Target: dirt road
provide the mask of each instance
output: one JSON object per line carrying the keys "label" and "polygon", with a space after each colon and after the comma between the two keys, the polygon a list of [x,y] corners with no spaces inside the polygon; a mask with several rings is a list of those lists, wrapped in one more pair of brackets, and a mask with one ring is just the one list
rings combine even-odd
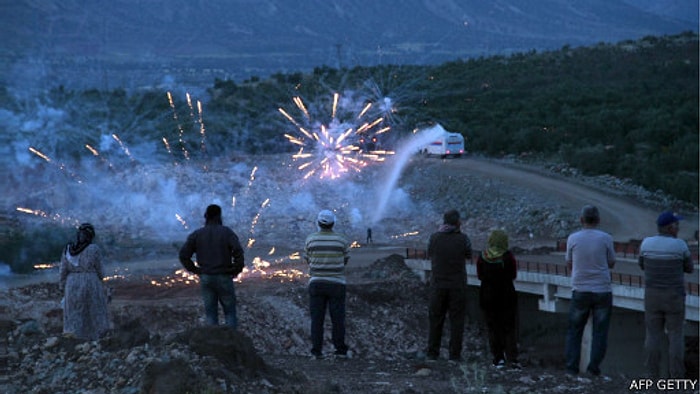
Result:
{"label": "dirt road", "polygon": [[[656,233],[655,221],[659,212],[629,198],[621,197],[576,182],[569,179],[524,166],[514,165],[471,157],[462,159],[444,160],[444,165],[459,170],[469,171],[487,178],[495,178],[553,196],[562,206],[578,209],[586,204],[593,204],[599,208],[601,215],[601,229],[610,233],[616,241],[627,241],[631,239],[640,239]],[[694,231],[698,229],[698,213],[682,213],[685,219],[681,226],[680,238],[692,239]]]}

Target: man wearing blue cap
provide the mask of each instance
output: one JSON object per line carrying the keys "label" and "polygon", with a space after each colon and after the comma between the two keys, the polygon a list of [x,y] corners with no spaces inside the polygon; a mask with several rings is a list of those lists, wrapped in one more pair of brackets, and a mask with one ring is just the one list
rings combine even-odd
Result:
{"label": "man wearing blue cap", "polygon": [[647,355],[646,364],[650,379],[664,377],[667,373],[661,373],[660,367],[664,343],[667,335],[668,343],[668,378],[685,378],[684,355],[685,348],[683,327],[685,318],[685,296],[684,273],[693,273],[693,266],[689,249],[685,241],[677,238],[681,217],[667,210],[658,216],[657,221],[658,235],[645,238],[640,246],[639,265],[644,270],[645,292],[644,298],[646,331],[645,348]]}

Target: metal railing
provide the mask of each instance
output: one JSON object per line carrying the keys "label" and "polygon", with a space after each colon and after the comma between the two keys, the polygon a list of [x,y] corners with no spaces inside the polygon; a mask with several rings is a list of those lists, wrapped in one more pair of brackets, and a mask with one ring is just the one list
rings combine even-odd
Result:
{"label": "metal railing", "polygon": [[[614,251],[620,256],[626,258],[635,258],[639,257],[639,251],[642,240],[631,239],[627,242],[614,241]],[[689,243],[688,245],[691,255],[691,259],[697,264],[700,259],[700,244],[696,243]],[[556,241],[556,250],[560,252],[566,252],[566,239],[560,239]]]}
{"label": "metal railing", "polygon": [[[543,262],[523,260],[517,259],[518,270],[521,271],[538,273],[551,275],[570,276],[571,272],[566,265],[548,262]],[[644,277],[640,275],[611,272],[611,283],[631,287],[638,287],[640,288],[644,286]],[[406,259],[428,260],[427,250],[408,248],[406,250]],[[690,295],[700,295],[700,285],[697,283],[689,283],[686,283],[686,293]],[[475,265],[474,259],[466,261],[468,265]],[[478,255],[480,251],[474,251],[473,255]]]}

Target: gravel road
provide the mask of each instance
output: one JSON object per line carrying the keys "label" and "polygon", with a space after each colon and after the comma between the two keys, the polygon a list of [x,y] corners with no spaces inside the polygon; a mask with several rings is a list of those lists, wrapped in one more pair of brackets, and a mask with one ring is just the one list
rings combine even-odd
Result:
{"label": "gravel road", "polygon": [[[529,190],[537,194],[554,200],[563,207],[577,211],[585,204],[597,205],[601,213],[601,229],[610,233],[616,241],[627,241],[631,239],[639,239],[656,233],[655,220],[660,211],[651,207],[649,203],[631,196],[619,195],[603,185],[584,184],[580,179],[561,176],[551,172],[545,172],[541,168],[473,157],[454,160],[443,160],[441,164],[455,171],[466,171],[485,179],[498,179],[509,184]],[[686,219],[682,224],[679,236],[684,239],[691,239],[698,228],[698,213],[694,212],[680,212]]]}

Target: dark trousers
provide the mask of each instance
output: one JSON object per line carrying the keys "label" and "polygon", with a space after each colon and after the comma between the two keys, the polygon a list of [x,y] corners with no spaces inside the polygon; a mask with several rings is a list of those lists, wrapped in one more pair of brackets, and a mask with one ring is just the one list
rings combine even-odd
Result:
{"label": "dark trousers", "polygon": [[507,302],[496,303],[486,306],[482,306],[482,310],[487,326],[490,349],[492,353],[494,364],[500,360],[506,360],[511,363],[517,362],[518,357],[517,340],[517,299]]}
{"label": "dark trousers", "polygon": [[[685,338],[684,333],[685,311],[685,295],[680,291],[673,289],[664,289],[646,288],[644,297],[646,334],[645,341],[645,348],[647,355],[646,363],[649,377],[655,379],[666,377],[680,379],[685,377]],[[661,359],[664,352],[668,354],[668,371],[661,371]]]}
{"label": "dark trousers", "polygon": [[322,355],[324,322],[327,307],[330,315],[332,326],[332,341],[335,348],[336,354],[346,354],[348,349],[345,343],[345,313],[346,285],[337,283],[320,281],[314,281],[309,284],[309,295],[310,303],[312,354],[317,355]]}
{"label": "dark trousers", "polygon": [[431,288],[429,303],[429,333],[427,355],[429,357],[438,357],[440,349],[443,327],[446,319],[449,315],[450,326],[449,353],[449,359],[459,359],[461,356],[465,323],[466,303],[466,288]]}

